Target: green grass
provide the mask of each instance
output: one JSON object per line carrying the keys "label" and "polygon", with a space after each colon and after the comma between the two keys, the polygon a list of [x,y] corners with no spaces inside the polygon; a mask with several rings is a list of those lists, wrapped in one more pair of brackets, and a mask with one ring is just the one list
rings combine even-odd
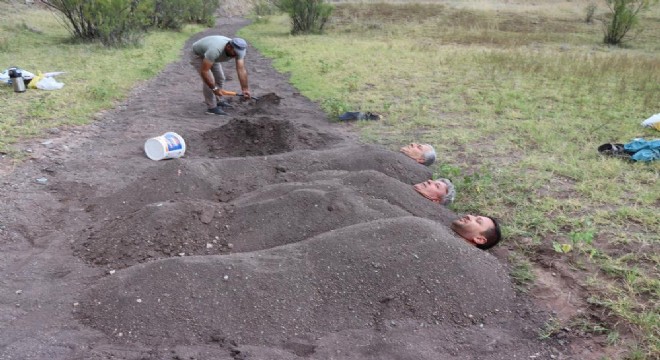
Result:
{"label": "green grass", "polygon": [[[657,280],[660,276],[657,253],[660,248],[660,178],[660,162],[640,164],[600,156],[595,149],[606,142],[626,143],[636,137],[659,138],[660,132],[640,127],[640,122],[659,111],[660,97],[660,8],[656,7],[642,18],[646,31],[622,48],[603,46],[601,26],[584,22],[586,2],[539,2],[516,8],[515,4],[504,8],[466,4],[462,9],[439,5],[339,5],[324,35],[290,36],[287,16],[262,18],[240,32],[273,61],[277,70],[290,74],[291,81],[304,95],[317,102],[332,116],[348,110],[375,111],[386,115],[382,122],[365,122],[352,125],[365,140],[397,149],[401,144],[414,141],[434,143],[441,160],[433,166],[436,176],[451,177],[459,190],[453,210],[491,214],[504,220],[505,244],[517,254],[512,261],[512,277],[524,288],[533,278],[529,265],[541,256],[552,256],[576,269],[573,276],[595,294],[593,305],[608,316],[608,324],[614,328],[622,322],[630,332],[606,331],[617,339],[610,346],[628,346],[631,358],[652,359],[659,354],[660,342],[657,316],[660,312],[660,297]],[[571,244],[569,252],[552,252],[554,244]],[[594,271],[598,276],[599,282],[586,281]]]}
{"label": "green grass", "polygon": [[[110,108],[118,101],[125,98],[129,90],[138,82],[151,78],[163,69],[165,65],[177,59],[184,43],[193,33],[200,31],[200,27],[187,27],[181,32],[153,32],[146,36],[142,46],[120,49],[104,47],[98,44],[72,43],[69,34],[52,12],[24,6],[0,3],[0,12],[13,15],[4,17],[0,29],[0,70],[16,66],[33,73],[59,71],[66,73],[55,78],[66,85],[60,90],[49,91],[30,89],[24,93],[15,93],[11,86],[0,86],[0,95],[3,100],[3,110],[0,114],[0,152],[20,156],[12,145],[19,140],[42,134],[44,129],[61,126],[86,124],[92,121],[92,115],[102,109]],[[24,19],[31,19],[27,24]]]}

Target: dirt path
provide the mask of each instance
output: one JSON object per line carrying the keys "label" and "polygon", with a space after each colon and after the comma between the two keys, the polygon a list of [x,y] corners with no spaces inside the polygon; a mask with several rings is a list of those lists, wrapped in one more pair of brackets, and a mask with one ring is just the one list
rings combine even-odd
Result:
{"label": "dirt path", "polygon": [[[344,126],[330,122],[316,105],[298,94],[255,49],[249,49],[247,62],[253,93],[265,97],[261,102],[236,102],[229,117],[206,116],[197,78],[184,56],[195,39],[208,34],[233,35],[245,22],[239,19],[223,19],[217,28],[190,39],[182,53],[182,60],[169,65],[158,77],[137,87],[127,101],[86,127],[55,131],[52,137],[33,144],[33,159],[2,176],[3,211],[0,217],[0,359],[567,359],[566,350],[536,339],[546,317],[514,291],[503,265],[494,256],[466,245],[445,227],[455,215],[416,194],[410,185],[430,178],[429,170],[398,153],[360,143]],[[143,141],[168,131],[180,133],[188,144],[185,158],[154,162],[143,156]],[[225,73],[235,75],[234,67],[227,65]],[[234,79],[227,88],[238,87]]]}

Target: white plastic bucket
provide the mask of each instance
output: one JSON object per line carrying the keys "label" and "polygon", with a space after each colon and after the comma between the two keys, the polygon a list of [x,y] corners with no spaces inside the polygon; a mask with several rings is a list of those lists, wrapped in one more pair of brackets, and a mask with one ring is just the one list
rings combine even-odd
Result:
{"label": "white plastic bucket", "polygon": [[168,132],[160,136],[148,139],[145,143],[144,148],[147,157],[156,161],[164,159],[180,158],[185,154],[186,146],[184,139],[179,135],[173,132]]}

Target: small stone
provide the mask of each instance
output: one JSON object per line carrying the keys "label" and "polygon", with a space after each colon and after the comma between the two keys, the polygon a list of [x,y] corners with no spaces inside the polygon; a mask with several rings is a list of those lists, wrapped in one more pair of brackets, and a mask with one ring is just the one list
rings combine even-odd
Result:
{"label": "small stone", "polygon": [[185,252],[182,252],[180,253],[177,254],[182,257],[185,256]]}
{"label": "small stone", "polygon": [[206,246],[207,249],[209,249],[213,248],[213,244],[209,243],[207,243]]}
{"label": "small stone", "polygon": [[115,270],[110,270],[108,273],[111,275],[115,273]]}
{"label": "small stone", "polygon": [[78,302],[74,302],[73,305],[74,307],[79,305],[79,303]]}
{"label": "small stone", "polygon": [[37,178],[35,181],[40,184],[46,184],[48,181],[48,179],[44,177],[40,177],[42,178]]}
{"label": "small stone", "polygon": [[136,302],[140,303],[143,301],[141,299],[137,299]]}
{"label": "small stone", "polygon": [[22,294],[22,290],[17,290],[16,293],[18,295]]}
{"label": "small stone", "polygon": [[227,246],[230,250],[231,249],[233,248],[233,244],[232,243],[228,243]]}
{"label": "small stone", "polygon": [[228,275],[224,275],[223,278],[223,280],[228,281],[229,277]]}

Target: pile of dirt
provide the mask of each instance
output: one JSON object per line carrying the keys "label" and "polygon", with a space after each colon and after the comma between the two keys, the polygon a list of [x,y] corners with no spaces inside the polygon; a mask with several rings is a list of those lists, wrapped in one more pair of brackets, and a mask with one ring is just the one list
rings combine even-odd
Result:
{"label": "pile of dirt", "polygon": [[328,136],[324,136],[313,129],[297,126],[289,121],[275,120],[270,117],[264,116],[260,117],[240,118],[230,120],[228,124],[204,133],[202,138],[210,156],[223,157],[230,157],[270,155],[296,150],[324,148],[328,146]]}
{"label": "pile of dirt", "polygon": [[275,346],[297,334],[318,338],[334,332],[352,329],[377,329],[412,320],[430,326],[454,327],[505,321],[511,316],[515,297],[504,270],[495,258],[457,239],[445,226],[415,217],[399,217],[393,219],[368,222],[331,231],[305,241],[264,251],[229,255],[168,259],[130,268],[102,280],[81,302],[80,315],[84,322],[113,336],[121,335],[123,341],[132,341],[159,346],[172,343],[191,344],[209,344],[219,337],[242,344]]}

